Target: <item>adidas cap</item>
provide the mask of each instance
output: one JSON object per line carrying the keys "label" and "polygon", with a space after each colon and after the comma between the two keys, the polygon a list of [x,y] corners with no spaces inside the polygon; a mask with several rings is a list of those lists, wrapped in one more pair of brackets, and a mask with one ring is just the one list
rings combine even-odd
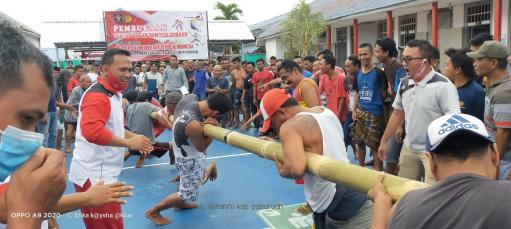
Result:
{"label": "adidas cap", "polygon": [[454,133],[462,132],[462,131],[468,134],[473,134],[481,137],[481,140],[486,141],[490,143],[494,143],[494,141],[488,133],[483,122],[477,118],[473,116],[465,114],[449,114],[438,118],[431,123],[428,128],[426,138],[425,145],[427,151],[433,151],[450,135]]}

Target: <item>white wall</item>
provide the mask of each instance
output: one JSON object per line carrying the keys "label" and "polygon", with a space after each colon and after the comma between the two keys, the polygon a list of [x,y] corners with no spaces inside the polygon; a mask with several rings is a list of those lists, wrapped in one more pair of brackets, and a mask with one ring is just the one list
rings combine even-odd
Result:
{"label": "white wall", "polygon": [[375,22],[371,23],[361,24],[359,26],[359,45],[364,43],[368,43],[374,46],[375,42],[376,44],[377,36],[377,23]]}
{"label": "white wall", "polygon": [[509,1],[507,0],[503,0],[502,3],[503,7],[502,8],[502,20],[501,33],[502,37],[501,38],[501,42],[503,42],[507,45],[509,46],[510,44],[510,30],[511,24],[510,26],[511,20],[510,22],[511,5]]}
{"label": "white wall", "polygon": [[278,59],[283,58],[284,58],[284,53],[286,50],[286,49],[281,39],[279,38],[270,38],[265,41],[266,56],[269,58],[269,57],[274,56],[278,58]]}

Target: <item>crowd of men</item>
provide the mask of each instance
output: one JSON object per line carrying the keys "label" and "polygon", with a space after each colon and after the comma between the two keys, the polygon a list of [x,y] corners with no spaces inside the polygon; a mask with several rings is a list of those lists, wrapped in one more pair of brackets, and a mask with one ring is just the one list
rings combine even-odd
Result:
{"label": "crowd of men", "polygon": [[[303,184],[307,204],[303,209],[312,211],[315,228],[506,228],[511,226],[507,211],[511,208],[511,173],[511,57],[507,47],[485,33],[475,36],[466,50],[450,49],[445,52],[446,59],[440,59],[440,52],[427,41],[415,40],[408,43],[401,53],[392,39],[384,38],[373,44],[364,43],[359,46],[356,55],[349,56],[341,69],[330,50],[323,50],[315,56],[296,57],[292,60],[270,57],[268,66],[262,58],[255,62],[243,61],[238,57],[213,60],[180,61],[173,54],[167,62],[132,63],[129,51],[118,49],[107,50],[99,63],[95,64],[88,73],[82,65],[74,66],[71,71],[54,68],[52,73],[50,60],[22,37],[18,31],[4,22],[0,27],[0,111],[1,120],[0,161],[0,220],[10,228],[41,228],[42,217],[18,218],[12,213],[63,213],[79,209],[85,214],[121,214],[122,197],[130,197],[131,186],[118,182],[124,160],[131,154],[140,154],[139,162],[147,155],[161,156],[167,152],[179,171],[179,189],[146,211],[146,217],[157,225],[171,223],[159,213],[168,208],[182,209],[198,207],[195,203],[201,185],[217,178],[216,163],[205,165],[205,154],[213,139],[204,135],[203,124],[209,124],[244,130],[253,125],[269,141],[279,140],[283,144],[284,158],[274,158],[279,175]],[[348,162],[347,146],[351,146],[360,166],[366,166],[366,148],[371,152],[373,169],[410,179],[430,183],[431,187],[406,193],[397,203],[393,203],[380,177],[368,194],[358,192],[340,184],[334,184],[306,171],[307,163],[305,151]],[[66,133],[64,152],[71,152],[71,141],[75,141],[69,174],[76,193],[62,196],[66,183],[64,155],[61,151],[57,106],[63,114]],[[123,217],[97,219],[83,218],[86,228],[123,228]],[[166,129],[174,131],[172,143],[156,142],[156,137]]]}

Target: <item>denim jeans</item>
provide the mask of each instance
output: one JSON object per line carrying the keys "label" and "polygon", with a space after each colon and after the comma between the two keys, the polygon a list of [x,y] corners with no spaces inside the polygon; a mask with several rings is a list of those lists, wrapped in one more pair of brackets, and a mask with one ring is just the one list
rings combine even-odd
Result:
{"label": "denim jeans", "polygon": [[57,129],[58,127],[57,123],[58,121],[57,116],[57,112],[48,112],[47,115],[47,120],[42,122],[38,124],[37,129],[38,132],[44,134],[44,137],[43,146],[49,148],[55,148],[56,146]]}

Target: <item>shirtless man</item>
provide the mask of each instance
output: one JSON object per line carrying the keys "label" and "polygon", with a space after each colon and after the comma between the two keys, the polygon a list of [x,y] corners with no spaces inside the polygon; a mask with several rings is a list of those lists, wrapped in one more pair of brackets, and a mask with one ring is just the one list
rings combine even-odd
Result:
{"label": "shirtless man", "polygon": [[[233,119],[234,123],[234,128],[239,128],[240,126],[240,117],[239,119],[240,111],[240,107],[243,111],[244,108],[241,105],[242,102],[241,99],[243,93],[244,85],[244,81],[246,76],[246,72],[241,67],[240,62],[240,58],[238,57],[234,57],[231,61],[232,70],[231,77],[232,75],[232,80],[235,85],[233,89],[234,89],[234,94],[233,99],[234,97],[233,106],[233,113],[234,117]],[[244,110],[242,114],[245,114]]]}
{"label": "shirtless man", "polygon": [[289,95],[282,89],[272,89],[263,96],[260,106],[260,110],[264,118],[262,131],[266,132],[271,129],[279,134],[283,149],[283,157],[279,159],[274,154],[274,159],[278,172],[282,177],[295,179],[303,177],[305,197],[313,212],[314,227],[318,229],[331,228],[371,228],[372,204],[363,193],[357,192],[343,185],[332,183],[306,171],[307,159],[306,150],[314,154],[349,163],[343,138],[342,127],[336,115],[328,109],[321,107],[308,108],[299,105],[298,101]]}
{"label": "shirtless man", "polygon": [[163,225],[170,224],[172,221],[161,216],[160,212],[166,209],[175,208],[175,210],[196,208],[197,204],[190,202],[196,200],[198,195],[200,186],[205,183],[208,179],[212,181],[217,178],[217,174],[215,162],[211,162],[205,170],[205,163],[206,151],[213,139],[204,135],[204,124],[218,125],[215,116],[228,112],[230,108],[230,103],[228,95],[224,93],[215,93],[210,96],[204,101],[200,101],[195,94],[191,94],[184,96],[177,106],[174,119],[173,132],[173,141],[172,143],[176,158],[176,167],[178,168],[180,177],[180,184],[178,192],[171,194],[146,212],[146,217],[154,223],[158,225]]}

